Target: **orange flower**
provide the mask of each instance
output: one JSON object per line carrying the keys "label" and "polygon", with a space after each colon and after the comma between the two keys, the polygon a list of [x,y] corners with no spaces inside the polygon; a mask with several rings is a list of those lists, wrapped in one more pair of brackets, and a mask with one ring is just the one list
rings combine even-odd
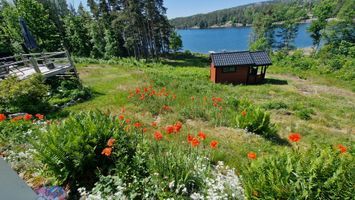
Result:
{"label": "orange flower", "polygon": [[213,149],[217,148],[218,142],[214,140],[212,140],[210,144],[210,147]]}
{"label": "orange flower", "polygon": [[198,133],[198,136],[203,140],[207,139],[206,138],[206,134],[201,131]]}
{"label": "orange flower", "polygon": [[139,99],[142,100],[146,99],[145,98],[145,95],[143,94],[142,93]]}
{"label": "orange flower", "polygon": [[179,132],[180,131],[182,127],[182,123],[181,122],[177,122],[174,126],[174,132]]}
{"label": "orange flower", "polygon": [[36,117],[40,120],[43,120],[44,119],[44,115],[40,114],[36,114],[35,117]]}
{"label": "orange flower", "polygon": [[126,119],[125,121],[128,125],[131,121],[130,119]]}
{"label": "orange flower", "polygon": [[23,119],[27,121],[31,119],[32,119],[32,115],[30,114],[25,114],[23,118]]}
{"label": "orange flower", "polygon": [[157,125],[157,122],[152,122],[151,126],[154,127],[158,126]]}
{"label": "orange flower", "polygon": [[256,159],[257,157],[256,153],[252,152],[249,152],[247,155],[249,159]]}
{"label": "orange flower", "polygon": [[6,120],[6,116],[4,114],[0,114],[0,122]]}
{"label": "orange flower", "polygon": [[140,88],[136,88],[136,94],[139,94],[140,92]]}
{"label": "orange flower", "polygon": [[111,147],[107,147],[104,149],[103,150],[101,154],[106,156],[110,156],[112,152],[112,148]]}
{"label": "orange flower", "polygon": [[154,138],[158,141],[162,139],[163,137],[163,135],[158,131],[156,131],[154,135]]}
{"label": "orange flower", "polygon": [[213,105],[215,107],[219,106],[218,105],[218,104],[214,102]]}
{"label": "orange flower", "polygon": [[168,105],[164,105],[163,108],[163,110],[168,111],[172,109],[168,106]]}
{"label": "orange flower", "polygon": [[192,142],[194,137],[192,135],[188,134],[187,139],[187,140],[190,144]]}
{"label": "orange flower", "polygon": [[289,137],[288,137],[291,142],[297,142],[301,139],[301,135],[298,133],[291,133],[293,134],[289,135]]}
{"label": "orange flower", "polygon": [[120,120],[124,120],[124,116],[122,115],[120,115],[119,118]]}
{"label": "orange flower", "polygon": [[112,147],[116,141],[116,139],[112,138],[110,138],[107,143],[108,148],[109,147]]}
{"label": "orange flower", "polygon": [[191,142],[191,144],[193,147],[197,147],[200,143],[200,142],[197,138],[193,138]]}
{"label": "orange flower", "polygon": [[244,109],[241,113],[241,114],[244,118],[247,114],[247,113]]}
{"label": "orange flower", "polygon": [[18,116],[13,118],[12,117],[11,122],[15,122],[20,120],[23,119],[23,116]]}
{"label": "orange flower", "polygon": [[340,144],[337,146],[341,153],[343,153],[347,152],[347,147],[346,147],[341,144]]}
{"label": "orange flower", "polygon": [[141,123],[137,122],[133,124],[135,125],[134,126],[137,128],[141,127]]}
{"label": "orange flower", "polygon": [[165,128],[166,132],[166,133],[170,134],[174,132],[175,131],[175,127],[171,125],[169,125]]}
{"label": "orange flower", "polygon": [[147,132],[148,129],[147,128],[143,128],[142,130],[143,132]]}

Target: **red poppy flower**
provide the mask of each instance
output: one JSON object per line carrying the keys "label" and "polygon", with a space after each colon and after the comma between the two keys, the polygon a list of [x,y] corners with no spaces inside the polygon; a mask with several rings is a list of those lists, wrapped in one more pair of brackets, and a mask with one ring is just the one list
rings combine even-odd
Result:
{"label": "red poppy flower", "polygon": [[245,110],[241,112],[241,114],[244,118],[247,114],[247,113]]}
{"label": "red poppy flower", "polygon": [[297,142],[301,139],[301,135],[298,133],[291,133],[293,134],[289,135],[289,137],[288,137],[291,142]]}
{"label": "red poppy flower", "polygon": [[120,115],[119,118],[120,120],[124,120],[124,116],[122,115]]}
{"label": "red poppy flower", "polygon": [[167,111],[171,110],[169,106],[168,105],[164,105],[163,108],[163,110]]}
{"label": "red poppy flower", "polygon": [[191,145],[194,147],[198,146],[200,143],[200,142],[197,138],[193,138],[191,142]]}
{"label": "red poppy flower", "polygon": [[142,93],[139,99],[142,100],[146,99],[145,98],[145,95],[143,94]]}
{"label": "red poppy flower", "polygon": [[147,128],[143,128],[142,130],[143,132],[147,132],[148,129]]}
{"label": "red poppy flower", "polygon": [[0,122],[6,120],[6,116],[4,114],[0,114]]}
{"label": "red poppy flower", "polygon": [[104,149],[103,150],[101,154],[106,156],[110,156],[112,152],[112,148],[111,147],[107,147]]}
{"label": "red poppy flower", "polygon": [[213,105],[215,107],[219,106],[218,105],[218,104],[214,102]]}
{"label": "red poppy flower", "polygon": [[44,119],[44,115],[40,114],[37,114],[34,116],[40,120],[43,120]]}
{"label": "red poppy flower", "polygon": [[141,123],[137,122],[133,124],[135,125],[134,126],[137,128],[141,127]]}
{"label": "red poppy flower", "polygon": [[174,126],[174,132],[179,132],[180,131],[182,127],[182,123],[181,122],[177,122]]}
{"label": "red poppy flower", "polygon": [[154,138],[158,141],[162,139],[163,137],[163,135],[158,131],[156,131],[154,135]]}
{"label": "red poppy flower", "polygon": [[169,134],[174,133],[175,129],[175,127],[171,125],[169,125],[165,128],[166,132],[167,133]]}
{"label": "red poppy flower", "polygon": [[256,153],[252,152],[249,152],[247,155],[249,159],[256,159],[257,157]]}
{"label": "red poppy flower", "polygon": [[188,142],[191,143],[194,137],[190,134],[188,134],[187,139]]}
{"label": "red poppy flower", "polygon": [[131,121],[130,119],[126,119],[125,121],[128,125]]}
{"label": "red poppy flower", "polygon": [[139,94],[140,92],[140,88],[136,88],[136,94]]}
{"label": "red poppy flower", "polygon": [[109,147],[112,147],[116,141],[116,139],[112,138],[110,138],[107,143],[108,148]]}
{"label": "red poppy flower", "polygon": [[27,121],[31,119],[32,119],[32,115],[30,114],[25,114],[23,118],[23,119]]}
{"label": "red poppy flower", "polygon": [[203,140],[207,139],[206,138],[206,134],[201,131],[198,133],[198,136]]}
{"label": "red poppy flower", "polygon": [[210,142],[210,147],[213,149],[217,148],[218,144],[218,142],[214,140]]}
{"label": "red poppy flower", "polygon": [[15,122],[20,120],[23,119],[23,116],[18,116],[13,118],[12,117],[11,122]]}
{"label": "red poppy flower", "polygon": [[152,122],[151,126],[154,127],[158,126],[157,125],[157,122]]}
{"label": "red poppy flower", "polygon": [[337,146],[341,153],[343,153],[347,152],[347,147],[346,147],[341,144],[340,144]]}

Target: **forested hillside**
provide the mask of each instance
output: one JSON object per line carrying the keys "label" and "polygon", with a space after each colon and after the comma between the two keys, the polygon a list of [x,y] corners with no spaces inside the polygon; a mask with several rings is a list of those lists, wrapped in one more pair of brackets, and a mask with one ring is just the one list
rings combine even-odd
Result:
{"label": "forested hillside", "polygon": [[171,31],[171,27],[166,16],[166,9],[163,5],[163,0],[141,0],[137,1],[125,0],[121,1],[117,0],[88,0],[88,4],[90,11],[85,10],[81,3],[79,9],[69,8],[65,0],[18,0],[11,3],[5,0],[0,0],[0,54],[4,55],[28,51],[24,47],[24,43],[19,22],[20,16],[24,19],[28,26],[37,43],[38,48],[33,51],[57,51],[55,50],[66,48],[75,55],[84,57],[107,58],[126,56],[145,57],[155,57],[161,54],[169,51],[169,39]]}
{"label": "forested hillside", "polygon": [[[179,29],[190,28],[209,28],[213,27],[234,26],[242,26],[251,25],[254,20],[256,15],[261,14],[268,14],[268,16],[274,18],[274,21],[278,21],[280,22],[286,19],[285,13],[290,9],[294,9],[298,11],[299,20],[310,19],[313,15],[313,10],[314,6],[321,2],[320,0],[274,0],[258,3],[250,4],[227,9],[220,10],[205,14],[200,14],[188,17],[175,18],[169,21],[175,27]],[[331,16],[336,16],[336,14],[342,6],[346,0],[339,0],[334,10],[332,10]]]}

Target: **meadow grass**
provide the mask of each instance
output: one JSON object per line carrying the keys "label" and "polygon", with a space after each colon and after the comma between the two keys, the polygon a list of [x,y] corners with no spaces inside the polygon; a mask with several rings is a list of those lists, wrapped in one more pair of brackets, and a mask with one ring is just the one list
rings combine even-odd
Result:
{"label": "meadow grass", "polygon": [[[303,136],[299,148],[305,148],[313,144],[323,144],[333,146],[341,143],[350,147],[351,152],[354,148],[355,94],[351,91],[351,87],[340,81],[335,84],[333,79],[326,76],[311,76],[306,80],[302,79],[289,73],[277,66],[271,66],[267,74],[267,80],[265,84],[257,85],[229,85],[213,84],[209,80],[208,58],[201,56],[195,56],[191,55],[187,60],[176,56],[161,60],[156,63],[147,63],[90,64],[83,62],[77,65],[83,84],[93,89],[94,97],[90,100],[65,109],[65,111],[73,112],[99,109],[105,112],[111,112],[115,114],[120,114],[123,108],[143,122],[150,123],[154,120],[158,120],[162,124],[169,124],[179,120],[183,122],[185,128],[194,133],[203,130],[209,137],[220,141],[219,150],[214,153],[214,160],[223,160],[227,164],[240,170],[242,165],[248,163],[247,153],[251,151],[256,152],[258,156],[274,154],[290,147],[282,143],[269,140],[254,134],[246,134],[242,129],[237,129],[234,123],[235,117],[239,114],[232,105],[235,99],[247,99],[256,105],[267,109],[271,114],[271,121],[276,124],[280,138],[286,141],[290,132],[298,132]],[[158,88],[165,87],[176,95],[176,100],[172,105],[173,111],[157,115],[153,115],[146,110],[143,104],[129,99],[128,95],[138,87],[143,87],[153,85]],[[221,112],[227,112],[225,122],[218,125],[210,115],[204,118],[194,117],[190,119],[183,114],[182,110],[189,106],[198,108],[199,106],[190,97],[200,98],[222,97],[224,101],[230,101],[226,107]]]}

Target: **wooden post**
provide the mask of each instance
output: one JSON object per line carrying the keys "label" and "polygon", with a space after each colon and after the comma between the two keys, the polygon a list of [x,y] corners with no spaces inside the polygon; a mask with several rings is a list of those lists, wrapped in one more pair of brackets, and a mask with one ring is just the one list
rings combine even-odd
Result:
{"label": "wooden post", "polygon": [[76,77],[79,78],[76,68],[72,60],[69,52],[67,51],[69,50],[65,50],[65,53],[68,59],[70,66],[73,67],[74,72]]}
{"label": "wooden post", "polygon": [[39,69],[37,61],[32,57],[30,57],[31,65],[32,63],[33,67],[37,73],[41,73],[40,69]]}
{"label": "wooden post", "polygon": [[47,58],[43,52],[41,52],[41,56],[43,57],[44,62],[44,66],[47,66],[47,61],[48,63]]}
{"label": "wooden post", "polygon": [[20,56],[23,62],[25,67],[29,67],[29,64],[28,63],[23,55],[24,54],[20,54]]}

